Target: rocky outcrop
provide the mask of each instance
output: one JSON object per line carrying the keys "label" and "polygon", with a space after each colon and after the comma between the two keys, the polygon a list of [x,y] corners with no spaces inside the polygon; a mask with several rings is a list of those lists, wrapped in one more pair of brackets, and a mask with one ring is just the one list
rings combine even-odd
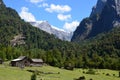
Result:
{"label": "rocky outcrop", "polygon": [[5,7],[5,3],[4,5],[3,0],[0,0],[0,8],[1,8]]}
{"label": "rocky outcrop", "polygon": [[[85,21],[83,20],[77,28],[74,33],[72,39],[73,43],[74,41],[76,42],[80,42],[81,40],[88,39],[97,35],[100,33],[109,31],[110,30],[115,27],[120,25],[120,0],[98,0],[96,7],[94,8],[89,18],[87,19],[89,19],[91,23],[89,23],[93,25],[89,26],[91,25],[86,25],[88,22],[89,21]],[[88,28],[90,29],[83,29],[85,28],[89,27]],[[84,21],[84,23],[82,22]],[[87,35],[84,35],[85,34]]]}
{"label": "rocky outcrop", "polygon": [[102,11],[104,7],[107,0],[98,0],[97,4],[95,4],[97,5],[93,7],[90,17],[91,17],[97,14],[101,14]]}
{"label": "rocky outcrop", "polygon": [[20,34],[16,36],[14,36],[14,39],[10,40],[10,44],[13,46],[25,44],[25,40],[24,42],[25,37],[22,37],[24,36]]}
{"label": "rocky outcrop", "polygon": [[3,2],[4,1],[0,0],[0,5],[4,4],[3,3]]}
{"label": "rocky outcrop", "polygon": [[80,41],[86,39],[90,32],[92,28],[93,23],[91,22],[93,21],[88,18],[85,18],[80,24],[79,26],[81,26],[81,27],[77,27],[76,31],[74,32],[74,36],[72,37],[72,41],[78,42],[79,39]]}

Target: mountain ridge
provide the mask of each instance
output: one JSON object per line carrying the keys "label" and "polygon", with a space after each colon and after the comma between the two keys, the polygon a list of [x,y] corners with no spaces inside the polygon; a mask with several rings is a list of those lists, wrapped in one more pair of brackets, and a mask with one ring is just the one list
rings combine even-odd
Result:
{"label": "mountain ridge", "polygon": [[[120,1],[118,0],[98,0],[97,3],[96,8],[95,7],[91,13],[91,15],[87,18],[83,19],[80,24],[75,31],[71,40],[71,41],[75,42],[79,42],[83,40],[88,39],[92,37],[94,37],[100,33],[105,32],[107,32],[116,26],[119,26],[120,24],[120,15],[119,17],[120,13]],[[99,9],[96,9],[97,7]],[[89,23],[87,22],[90,21]],[[100,9],[99,7],[100,5]]]}
{"label": "mountain ridge", "polygon": [[52,34],[56,36],[58,38],[65,41],[70,41],[72,36],[72,33],[65,32],[64,30],[57,29],[57,28],[52,26],[46,21],[42,21],[40,22],[29,22],[31,25],[37,27],[42,30],[50,34]]}

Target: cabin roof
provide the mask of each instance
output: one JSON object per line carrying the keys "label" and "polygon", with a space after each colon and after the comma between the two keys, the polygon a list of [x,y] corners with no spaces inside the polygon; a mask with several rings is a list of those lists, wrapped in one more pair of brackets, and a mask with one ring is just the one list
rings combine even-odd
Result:
{"label": "cabin roof", "polygon": [[20,59],[13,59],[15,60],[11,60],[14,61],[20,61]]}
{"label": "cabin roof", "polygon": [[27,57],[25,56],[21,56],[19,57],[18,58],[18,59],[22,60]]}
{"label": "cabin roof", "polygon": [[32,59],[33,62],[43,62],[43,60],[41,59]]}
{"label": "cabin roof", "polygon": [[[16,59],[12,60],[13,61],[20,61],[26,58],[26,56],[21,56]],[[33,62],[43,62],[43,60],[41,59],[29,59]]]}
{"label": "cabin roof", "polygon": [[12,60],[13,61],[18,61],[22,60],[27,56],[21,56],[16,59]]}

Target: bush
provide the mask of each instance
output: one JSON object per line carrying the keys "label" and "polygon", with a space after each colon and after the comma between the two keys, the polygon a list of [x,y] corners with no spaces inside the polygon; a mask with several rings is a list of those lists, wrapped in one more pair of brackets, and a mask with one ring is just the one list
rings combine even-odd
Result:
{"label": "bush", "polygon": [[85,80],[85,76],[82,76],[77,79],[74,80]]}
{"label": "bush", "polygon": [[82,72],[85,73],[85,71]]}
{"label": "bush", "polygon": [[92,78],[89,80],[94,80]]}
{"label": "bush", "polygon": [[37,77],[35,73],[31,76],[31,80],[36,80],[36,76]]}
{"label": "bush", "polygon": [[107,72],[106,76],[110,76],[109,72],[108,74]]}
{"label": "bush", "polygon": [[115,76],[115,74],[112,75]]}

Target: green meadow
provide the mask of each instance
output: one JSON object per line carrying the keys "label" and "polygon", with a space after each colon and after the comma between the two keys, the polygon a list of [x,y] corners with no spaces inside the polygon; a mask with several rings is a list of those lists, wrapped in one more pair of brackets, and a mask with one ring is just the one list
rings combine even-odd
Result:
{"label": "green meadow", "polygon": [[[12,67],[8,66],[0,65],[0,80],[29,80],[31,79],[31,75],[34,73],[27,71],[29,70],[33,71],[37,71],[41,72],[37,75],[37,80],[73,80],[80,77],[81,76],[85,76],[86,80],[91,80],[89,79],[96,80],[120,80],[119,76],[118,78],[119,75],[119,71],[104,69],[95,69],[93,70],[97,73],[93,75],[94,74],[87,74],[83,72],[87,72],[89,70],[87,69],[74,69],[73,71],[62,69],[60,69],[56,67],[47,66],[39,67],[25,67],[22,71],[20,68],[16,67]],[[108,74],[110,75],[105,75]]]}

